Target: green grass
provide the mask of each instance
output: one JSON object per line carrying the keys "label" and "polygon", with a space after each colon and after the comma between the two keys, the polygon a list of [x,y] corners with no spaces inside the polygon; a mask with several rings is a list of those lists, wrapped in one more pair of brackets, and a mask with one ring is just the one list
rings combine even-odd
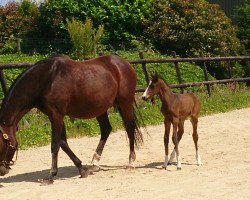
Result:
{"label": "green grass", "polygon": [[[213,86],[212,95],[213,96],[209,97],[204,90],[204,88],[200,88],[200,91],[198,93],[202,101],[202,105],[201,116],[208,115],[215,113],[223,112],[227,112],[231,110],[245,108],[250,106],[250,89],[246,87],[242,84],[236,86],[236,89],[233,91],[225,85],[219,85]],[[17,134],[18,139],[21,149],[25,149],[32,146],[41,146],[50,143],[51,127],[48,118],[44,115],[38,111],[32,111],[23,118],[20,122],[19,130]],[[67,136],[70,137],[95,136],[99,134],[99,127],[97,121],[94,119],[88,120],[84,120],[76,119],[73,121],[67,117],[65,117],[65,123],[67,131]],[[151,103],[140,100],[141,93],[136,94],[140,112],[146,125],[154,125],[163,123],[163,117],[160,111],[161,103],[157,97],[155,105],[151,105]],[[112,107],[109,111],[109,117],[111,124],[113,128],[113,132],[119,129],[123,129],[122,121],[118,113],[117,114]]]}
{"label": "green grass", "polygon": [[[215,113],[228,111],[241,108],[250,107],[250,89],[243,84],[237,84],[233,91],[226,85],[214,85],[212,88],[212,97],[207,96],[206,87],[196,87],[187,89],[187,91],[195,91],[201,97],[202,103],[202,107],[201,116],[208,115]],[[51,133],[51,126],[47,116],[43,115],[41,112],[33,110],[23,117],[19,124],[19,130],[17,134],[18,139],[21,149],[25,149],[32,146],[41,146],[50,143]],[[99,127],[97,122],[95,119],[87,120],[81,120],[77,119],[72,121],[69,117],[65,117],[65,123],[67,131],[67,136],[71,137],[94,136],[99,134]],[[149,102],[144,102],[140,99],[141,93],[135,95],[145,124],[150,125],[160,124],[163,123],[163,117],[160,111],[161,102],[156,98],[156,103],[153,107]],[[204,78],[203,71],[198,67],[185,62],[184,64],[180,66],[183,76],[184,82],[202,81]],[[150,72],[152,73],[156,71],[171,84],[175,84],[176,83],[175,71],[173,65],[155,64],[157,65],[147,65]],[[42,55],[36,55],[32,56],[21,54],[13,54],[11,55],[0,55],[0,62],[35,62],[46,57]],[[119,129],[123,129],[122,121],[118,113],[113,110],[115,109],[109,109],[109,115],[110,121],[114,131]],[[138,87],[145,87],[146,85],[141,65],[135,65],[138,77]],[[11,70],[5,70],[9,86],[17,75],[22,72],[18,69],[13,69]],[[122,57],[126,59],[135,59],[139,57],[137,52],[116,52]],[[161,58],[166,56],[151,52],[145,54],[145,58]],[[2,99],[2,91],[0,91],[0,95]]]}

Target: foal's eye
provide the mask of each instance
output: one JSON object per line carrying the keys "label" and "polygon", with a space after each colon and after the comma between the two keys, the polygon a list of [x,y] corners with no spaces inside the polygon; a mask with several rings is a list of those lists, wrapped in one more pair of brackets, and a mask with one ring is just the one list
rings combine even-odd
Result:
{"label": "foal's eye", "polygon": [[154,84],[150,84],[149,87],[151,89],[155,88],[154,87]]}

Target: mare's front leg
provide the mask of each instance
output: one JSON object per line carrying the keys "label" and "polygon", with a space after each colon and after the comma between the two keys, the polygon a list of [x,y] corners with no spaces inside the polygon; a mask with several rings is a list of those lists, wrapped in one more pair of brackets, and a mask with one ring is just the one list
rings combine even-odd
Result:
{"label": "mare's front leg", "polygon": [[63,118],[62,116],[54,115],[49,116],[52,128],[51,143],[51,144],[52,164],[50,172],[48,176],[41,180],[42,183],[45,184],[52,184],[53,182],[53,177],[57,175],[58,169],[58,154],[60,147],[61,134],[63,126]]}
{"label": "mare's front leg", "polygon": [[79,170],[80,178],[86,178],[89,174],[90,172],[88,168],[83,166],[82,167],[82,163],[81,161],[74,153],[70,148],[67,142],[66,133],[66,131],[64,123],[63,122],[63,126],[61,136],[61,140],[60,145],[62,149],[70,158],[78,169]]}
{"label": "mare's front leg", "polygon": [[179,142],[177,131],[179,122],[179,118],[177,117],[173,117],[173,134],[172,138],[174,145],[174,147],[176,155],[177,165],[177,169],[180,170],[181,168],[181,158],[179,152],[178,146]]}
{"label": "mare's front leg", "polygon": [[91,161],[92,166],[88,169],[91,171],[99,171],[100,169],[99,162],[101,158],[102,153],[106,142],[112,129],[112,128],[109,121],[108,116],[106,111],[105,113],[100,116],[96,117],[97,120],[99,124],[101,133],[101,137],[99,143],[93,156],[92,163]]}
{"label": "mare's front leg", "polygon": [[169,146],[168,148],[169,142],[169,137],[171,124],[171,120],[169,120],[166,116],[164,120],[165,130],[164,138],[165,154],[165,160],[162,167],[165,169],[167,169],[168,162],[169,160],[169,155],[168,157],[169,151]]}

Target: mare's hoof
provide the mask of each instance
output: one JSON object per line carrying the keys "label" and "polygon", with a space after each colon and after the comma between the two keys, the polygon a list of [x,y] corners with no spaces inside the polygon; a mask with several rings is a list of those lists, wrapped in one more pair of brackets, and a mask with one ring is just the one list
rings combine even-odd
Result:
{"label": "mare's hoof", "polygon": [[162,168],[163,169],[167,170],[167,166],[163,165]]}
{"label": "mare's hoof", "polygon": [[90,174],[93,174],[93,172],[99,172],[101,170],[100,166],[96,165],[91,165],[89,168]]}
{"label": "mare's hoof", "polygon": [[81,170],[80,173],[80,178],[85,178],[90,174],[91,174],[90,170],[87,168],[85,168]]}
{"label": "mare's hoof", "polygon": [[53,179],[45,178],[43,179],[39,179],[38,181],[40,182],[42,186],[47,185],[53,184],[54,180]]}

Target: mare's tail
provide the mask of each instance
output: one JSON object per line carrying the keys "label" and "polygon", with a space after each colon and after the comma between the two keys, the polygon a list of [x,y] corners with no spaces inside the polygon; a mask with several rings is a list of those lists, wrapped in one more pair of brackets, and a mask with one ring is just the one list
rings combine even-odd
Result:
{"label": "mare's tail", "polygon": [[[132,126],[128,128],[134,127],[134,139],[135,145],[137,148],[143,144],[143,136],[142,132],[140,128],[141,128],[142,126],[147,133],[146,126],[143,119],[140,111],[136,102],[137,101],[134,101],[133,110],[133,115],[134,117],[132,122],[131,123],[133,124],[128,125],[126,126],[128,126]],[[119,105],[120,104],[117,104],[117,108],[123,120],[124,124],[125,127],[126,125],[124,123],[125,123],[124,117],[121,109]]]}

